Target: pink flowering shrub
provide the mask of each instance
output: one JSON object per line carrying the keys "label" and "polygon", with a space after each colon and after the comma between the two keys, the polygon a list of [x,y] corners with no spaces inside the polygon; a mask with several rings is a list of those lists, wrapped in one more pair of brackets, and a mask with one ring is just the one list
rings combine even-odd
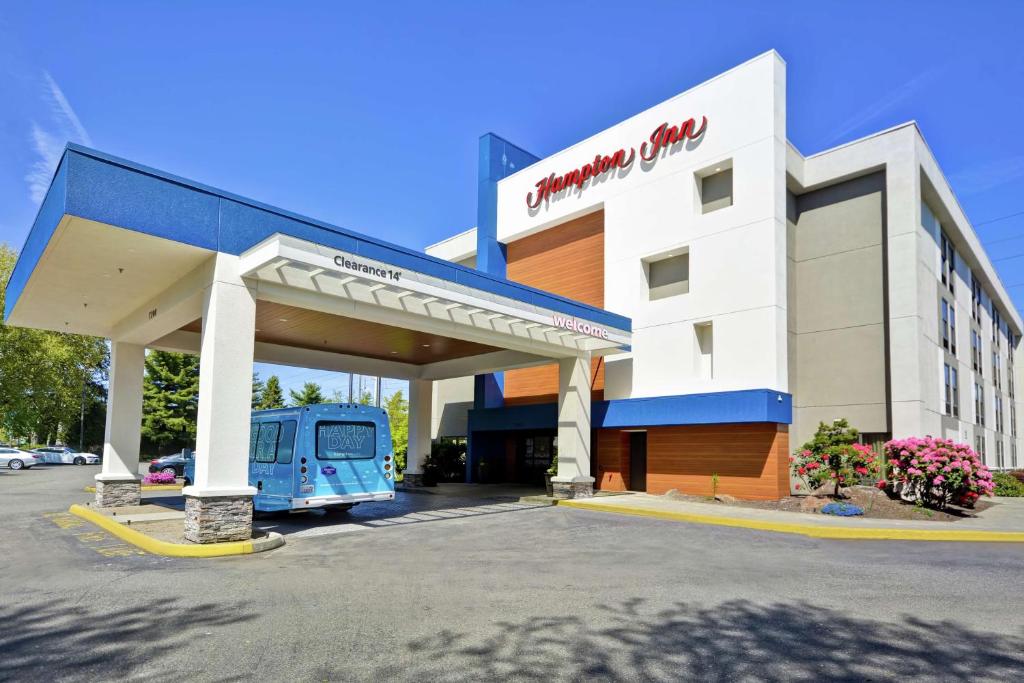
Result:
{"label": "pink flowering shrub", "polygon": [[879,488],[890,488],[906,499],[910,499],[931,507],[941,508],[950,503],[971,507],[981,495],[991,495],[994,488],[992,474],[979,457],[968,445],[954,442],[950,439],[925,437],[893,440],[885,444],[888,481],[879,481]]}
{"label": "pink flowering shrub", "polygon": [[830,424],[821,423],[812,440],[806,443],[790,457],[791,468],[794,474],[804,482],[795,486],[800,491],[805,484],[811,491],[830,484],[834,486],[834,495],[838,496],[842,487],[852,486],[862,479],[877,476],[878,467],[877,456],[870,447],[856,442],[859,436],[858,431],[849,426],[847,420],[837,420]]}
{"label": "pink flowering shrub", "polygon": [[145,476],[143,480],[143,484],[155,484],[159,485],[170,484],[175,484],[176,480],[175,475],[172,473],[154,472],[156,473],[150,473]]}

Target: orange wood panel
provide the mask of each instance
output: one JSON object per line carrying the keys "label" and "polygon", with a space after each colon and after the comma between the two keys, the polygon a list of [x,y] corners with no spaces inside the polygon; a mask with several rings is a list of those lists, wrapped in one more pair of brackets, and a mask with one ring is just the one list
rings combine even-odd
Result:
{"label": "orange wood panel", "polygon": [[[260,300],[256,302],[256,341],[292,347],[326,351],[417,364],[423,364],[494,352],[501,349],[481,344],[333,314]],[[201,318],[181,328],[186,331],[201,332]]]}
{"label": "orange wood panel", "polygon": [[[597,211],[508,244],[507,256],[507,278],[597,307],[604,307],[604,211]],[[556,364],[505,372],[505,404],[546,403],[557,401],[558,389],[558,374]],[[596,358],[592,365],[592,387],[595,400],[603,400],[604,366]]]}
{"label": "orange wood panel", "polygon": [[608,491],[624,491],[628,489],[629,458],[628,451],[628,433],[618,430],[603,429],[597,431],[596,439],[597,461],[597,474],[595,485],[597,489]]}
{"label": "orange wood panel", "polygon": [[671,427],[657,427],[648,429],[647,476],[647,492],[660,495],[672,489],[695,495],[712,495],[712,473],[719,476],[718,492],[745,499],[776,499],[789,495],[788,454],[788,426],[771,423],[750,424],[694,425]]}

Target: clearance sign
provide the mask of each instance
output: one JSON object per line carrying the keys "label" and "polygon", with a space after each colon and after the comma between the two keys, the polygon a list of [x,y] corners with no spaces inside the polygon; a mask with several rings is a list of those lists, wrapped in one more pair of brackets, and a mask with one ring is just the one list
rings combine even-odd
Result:
{"label": "clearance sign", "polygon": [[[526,202],[529,209],[537,209],[544,200],[564,190],[574,186],[579,189],[591,178],[598,177],[615,168],[627,168],[635,161],[636,149],[631,147],[628,152],[624,149],[620,149],[609,155],[597,154],[593,161],[559,176],[553,173],[537,182],[535,192],[529,192],[526,197]],[[699,128],[693,117],[677,125],[670,125],[666,122],[657,127],[647,140],[642,143],[639,149],[641,160],[649,162],[655,160],[662,149],[685,140],[693,140],[703,135],[707,126],[707,117],[703,116]]]}

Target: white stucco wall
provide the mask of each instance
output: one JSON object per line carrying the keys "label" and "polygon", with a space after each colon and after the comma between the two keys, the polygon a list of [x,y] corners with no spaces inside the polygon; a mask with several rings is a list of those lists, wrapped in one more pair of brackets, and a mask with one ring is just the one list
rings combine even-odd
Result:
{"label": "white stucco wall", "polygon": [[[599,208],[605,210],[605,308],[633,319],[633,354],[607,358],[605,397],[612,399],[766,387],[787,391],[785,180],[785,64],[771,51],[498,182],[498,239],[507,243]],[[615,171],[530,211],[526,199],[538,181],[552,173],[560,176],[593,160],[596,154],[609,155],[620,149],[636,148],[638,156],[627,172]],[[690,252],[690,293],[649,302],[643,259],[683,248]],[[707,116],[707,130],[697,143],[680,144],[651,165],[641,162],[638,149],[661,123],[678,124],[692,117],[699,123]],[[733,206],[701,215],[696,173],[721,166],[733,168]],[[712,324],[714,376],[706,380],[695,366],[696,338],[694,324]]]}

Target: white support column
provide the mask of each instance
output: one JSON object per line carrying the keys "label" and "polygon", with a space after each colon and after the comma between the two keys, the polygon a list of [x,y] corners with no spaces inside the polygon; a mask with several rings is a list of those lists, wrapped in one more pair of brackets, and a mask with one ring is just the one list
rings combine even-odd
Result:
{"label": "white support column", "polygon": [[145,348],[140,345],[112,341],[102,471],[96,475],[96,505],[103,507],[139,504],[141,497],[140,480],[138,475],[140,449]]}
{"label": "white support column", "polygon": [[591,428],[591,354],[559,360],[558,438],[557,450],[558,458],[558,473],[551,479],[555,498],[591,497],[593,493],[594,478],[590,476]]}
{"label": "white support column", "polygon": [[432,396],[433,388],[433,382],[429,380],[413,379],[409,381],[409,410],[408,433],[408,447],[404,480],[404,486],[417,486],[422,484],[422,461],[431,451]]}
{"label": "white support column", "polygon": [[195,481],[183,490],[186,500],[186,539],[200,543],[248,539],[251,535],[252,497],[257,491],[248,483],[248,463],[255,323],[255,300],[238,273],[238,258],[225,254],[217,254],[212,282],[204,292],[195,472]]}

